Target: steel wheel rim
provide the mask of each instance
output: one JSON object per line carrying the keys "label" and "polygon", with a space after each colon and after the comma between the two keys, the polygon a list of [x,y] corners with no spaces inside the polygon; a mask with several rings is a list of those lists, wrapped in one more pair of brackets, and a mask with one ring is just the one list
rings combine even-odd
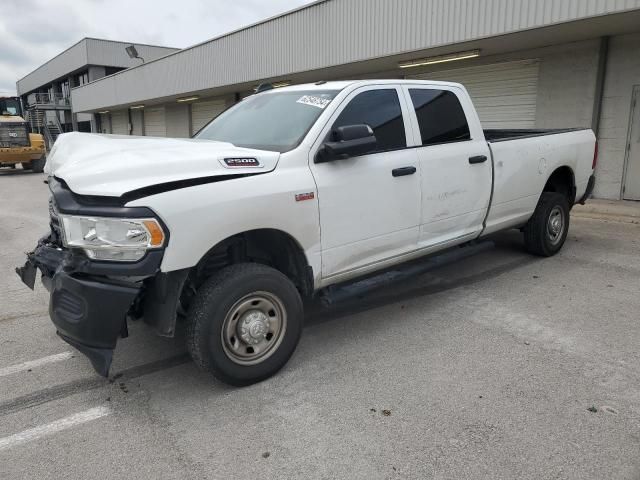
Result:
{"label": "steel wheel rim", "polygon": [[547,226],[547,234],[550,241],[553,245],[557,245],[561,240],[564,232],[565,224],[564,212],[559,206],[555,206],[551,211],[548,219]]}
{"label": "steel wheel rim", "polygon": [[257,291],[244,296],[236,302],[229,310],[224,320],[221,333],[223,349],[228,358],[235,363],[242,365],[254,365],[262,362],[274,354],[282,342],[287,325],[287,318],[286,311],[282,302],[279,298],[271,293],[263,291]]}

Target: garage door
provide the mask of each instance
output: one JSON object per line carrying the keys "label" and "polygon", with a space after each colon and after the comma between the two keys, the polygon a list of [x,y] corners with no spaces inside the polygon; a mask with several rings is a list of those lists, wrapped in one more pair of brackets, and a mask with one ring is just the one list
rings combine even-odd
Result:
{"label": "garage door", "polygon": [[98,133],[104,133],[108,134],[111,133],[111,122],[110,117],[108,113],[102,113],[104,114],[99,114],[100,124],[100,132]]}
{"label": "garage door", "polygon": [[131,135],[139,136],[143,135],[143,109],[133,109],[130,111],[131,121]]}
{"label": "garage door", "polygon": [[111,113],[111,133],[119,135],[129,135],[128,126],[128,111],[115,111]]}
{"label": "garage door", "polygon": [[159,108],[149,108],[145,109],[144,114],[145,136],[166,137],[165,110],[163,106]]}
{"label": "garage door", "polygon": [[221,99],[216,100],[192,103],[192,134],[194,134],[213,119],[225,110],[226,106],[225,100]]}
{"label": "garage door", "polygon": [[451,81],[461,83],[467,88],[475,105],[484,128],[535,128],[537,92],[538,88],[539,60],[526,60],[442,71],[421,74],[405,77],[416,79]]}

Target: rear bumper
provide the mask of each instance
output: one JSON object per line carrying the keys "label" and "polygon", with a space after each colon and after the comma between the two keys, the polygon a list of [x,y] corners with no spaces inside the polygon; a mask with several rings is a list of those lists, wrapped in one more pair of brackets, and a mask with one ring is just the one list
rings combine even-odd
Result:
{"label": "rear bumper", "polygon": [[588,199],[592,196],[595,185],[595,181],[596,179],[595,175],[591,175],[588,181],[585,193],[582,197],[578,202],[580,205],[584,205]]}
{"label": "rear bumper", "polygon": [[[162,255],[148,256],[138,264],[106,265],[102,262],[92,262],[78,254],[48,243],[48,238],[42,238],[33,252],[28,255],[28,259],[24,266],[15,270],[26,285],[33,288],[38,269],[42,275],[42,282],[50,293],[49,314],[59,336],[89,358],[98,374],[108,376],[113,354],[118,338],[127,336],[127,315],[143,287],[139,276],[159,268]],[[111,272],[122,269],[121,275],[117,279],[99,274],[106,269]],[[137,282],[122,281],[127,276],[136,276]]]}

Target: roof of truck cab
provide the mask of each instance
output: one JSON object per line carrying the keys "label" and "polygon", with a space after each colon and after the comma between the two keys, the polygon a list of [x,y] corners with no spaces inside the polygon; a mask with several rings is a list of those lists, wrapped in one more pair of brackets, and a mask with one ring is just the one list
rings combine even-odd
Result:
{"label": "roof of truck cab", "polygon": [[273,92],[274,90],[281,91],[336,90],[340,90],[352,86],[356,87],[372,85],[385,85],[389,84],[398,85],[411,85],[422,84],[448,86],[460,86],[460,83],[439,81],[421,80],[387,79],[370,79],[366,80],[324,81],[320,82],[303,84],[292,85],[275,89],[269,91]]}

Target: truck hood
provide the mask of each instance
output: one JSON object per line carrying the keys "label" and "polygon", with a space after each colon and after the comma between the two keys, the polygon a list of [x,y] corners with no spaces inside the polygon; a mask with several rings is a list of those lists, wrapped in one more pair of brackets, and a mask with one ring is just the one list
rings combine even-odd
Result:
{"label": "truck hood", "polygon": [[73,192],[84,195],[107,196],[119,197],[126,193],[148,187],[182,181],[221,177],[263,173],[271,171],[276,167],[280,154],[276,152],[241,148],[229,143],[205,140],[109,135],[70,132],[59,136],[48,157],[45,169],[46,173],[64,181]]}

